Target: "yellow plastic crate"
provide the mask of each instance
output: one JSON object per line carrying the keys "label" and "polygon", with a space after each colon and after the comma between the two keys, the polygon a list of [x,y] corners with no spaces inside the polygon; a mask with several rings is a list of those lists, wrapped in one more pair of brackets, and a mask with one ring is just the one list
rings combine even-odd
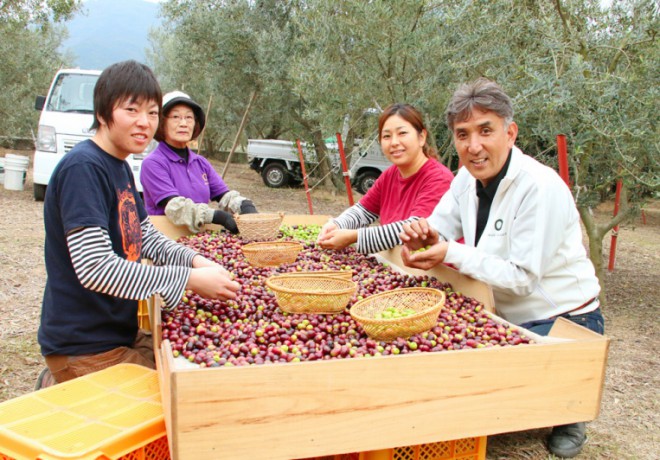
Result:
{"label": "yellow plastic crate", "polygon": [[485,460],[486,456],[486,448],[487,436],[460,439],[456,440],[387,449],[322,457],[306,460]]}
{"label": "yellow plastic crate", "polygon": [[105,459],[140,460],[165,460],[170,459],[157,372],[136,364],[120,364],[91,374],[1,403],[0,408],[0,460],[14,460],[32,459],[49,460],[72,459],[90,460]]}

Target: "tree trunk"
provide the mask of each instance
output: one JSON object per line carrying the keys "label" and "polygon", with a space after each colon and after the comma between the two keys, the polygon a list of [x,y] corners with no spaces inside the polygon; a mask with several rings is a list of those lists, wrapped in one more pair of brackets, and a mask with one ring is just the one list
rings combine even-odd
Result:
{"label": "tree trunk", "polygon": [[241,134],[244,128],[247,121],[248,115],[254,103],[258,96],[258,91],[254,89],[251,95],[247,106],[244,113],[240,124],[230,151],[221,174],[221,177],[224,179],[229,166],[231,162],[232,158],[240,139]]}
{"label": "tree trunk", "polygon": [[601,226],[597,225],[594,219],[591,208],[584,206],[578,206],[578,210],[585,228],[588,240],[589,257],[593,264],[597,278],[601,287],[599,298],[601,305],[606,305],[606,293],[605,274],[603,260],[603,247],[602,242],[606,231]]}
{"label": "tree trunk", "polygon": [[320,183],[324,188],[333,189],[334,177],[332,173],[332,168],[327,149],[320,127],[316,125],[311,133],[314,146],[317,153],[319,164],[319,173],[321,177]]}
{"label": "tree trunk", "polygon": [[601,287],[601,292],[599,298],[601,305],[606,305],[607,296],[606,281],[606,275],[604,262],[603,245],[603,240],[608,232],[621,223],[633,217],[637,214],[637,208],[629,206],[627,195],[627,189],[622,186],[620,208],[619,213],[610,220],[602,224],[598,224],[595,222],[591,208],[587,206],[578,204],[577,207],[586,231],[588,239],[589,257],[593,264]]}
{"label": "tree trunk", "polygon": [[309,134],[312,138],[312,142],[316,151],[319,164],[318,168],[321,179],[320,183],[324,188],[333,189],[333,179],[331,171],[331,165],[327,154],[327,150],[320,125],[317,120],[310,120],[303,117],[293,107],[290,112],[293,117]]}

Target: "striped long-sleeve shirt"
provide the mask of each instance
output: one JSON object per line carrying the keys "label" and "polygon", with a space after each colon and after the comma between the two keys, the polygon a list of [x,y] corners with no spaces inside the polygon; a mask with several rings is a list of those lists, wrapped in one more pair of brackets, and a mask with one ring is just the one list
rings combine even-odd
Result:
{"label": "striped long-sleeve shirt", "polygon": [[[334,220],[340,229],[358,229],[357,250],[362,253],[373,253],[392,248],[402,243],[399,237],[404,224],[430,215],[454,177],[450,170],[434,159],[428,159],[414,175],[403,178],[397,166],[392,166],[382,174],[359,203],[346,210]],[[378,218],[381,226],[371,226]]]}
{"label": "striped long-sleeve shirt", "polygon": [[404,224],[418,219],[419,217],[413,216],[405,220],[390,223],[385,225],[377,226],[371,226],[378,218],[379,216],[369,211],[359,203],[358,203],[344,211],[341,215],[333,219],[334,223],[341,229],[358,229],[357,251],[361,253],[374,253],[393,248],[401,243],[399,236],[403,229]]}
{"label": "striped long-sleeve shirt", "polygon": [[197,253],[193,250],[178,244],[159,233],[147,218],[141,222],[142,242],[142,257],[153,260],[154,266],[132,262],[118,256],[113,250],[108,231],[99,227],[87,227],[67,235],[67,241],[74,269],[81,283],[85,288],[108,295],[135,300],[145,299],[156,293],[161,295],[166,306],[171,308],[177,305],[180,300],[189,277],[193,258]]}

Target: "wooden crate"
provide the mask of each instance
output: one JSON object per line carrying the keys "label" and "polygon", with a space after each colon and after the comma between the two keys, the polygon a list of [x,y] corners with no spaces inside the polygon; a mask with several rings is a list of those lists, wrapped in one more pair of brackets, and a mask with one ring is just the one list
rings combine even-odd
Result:
{"label": "wooden crate", "polygon": [[[602,392],[609,339],[562,319],[558,320],[549,337],[536,344],[515,347],[489,348],[357,359],[335,360],[228,368],[200,369],[181,368],[175,361],[168,341],[162,341],[159,331],[159,315],[152,315],[156,352],[168,437],[173,458],[185,459],[246,458],[291,459],[369,451],[468,438],[590,420],[598,416]],[[430,274],[453,285],[454,289],[476,298],[492,308],[492,293],[487,286],[445,267],[436,267]],[[164,219],[153,219],[156,226],[167,235],[175,238],[188,232],[175,228]],[[324,223],[328,216],[285,216],[285,223]],[[402,268],[398,249],[379,254],[382,259]],[[149,306],[157,311],[159,302],[157,297]]]}

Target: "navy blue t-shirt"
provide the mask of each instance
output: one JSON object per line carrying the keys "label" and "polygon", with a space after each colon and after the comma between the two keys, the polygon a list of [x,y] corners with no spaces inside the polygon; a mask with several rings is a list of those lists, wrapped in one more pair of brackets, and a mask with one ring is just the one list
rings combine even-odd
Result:
{"label": "navy blue t-shirt", "polygon": [[75,355],[97,353],[132,344],[137,334],[137,301],[97,293],[82,286],[74,271],[66,239],[67,234],[75,229],[87,227],[101,227],[109,232],[114,252],[120,257],[132,261],[140,262],[142,245],[140,222],[148,217],[135,184],[129,164],[112,156],[88,139],[76,145],[58,164],[48,185],[44,205],[44,221],[46,233],[45,256],[47,279],[42,306],[41,323],[38,333],[42,354]]}

